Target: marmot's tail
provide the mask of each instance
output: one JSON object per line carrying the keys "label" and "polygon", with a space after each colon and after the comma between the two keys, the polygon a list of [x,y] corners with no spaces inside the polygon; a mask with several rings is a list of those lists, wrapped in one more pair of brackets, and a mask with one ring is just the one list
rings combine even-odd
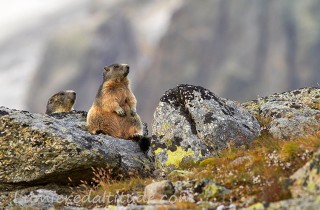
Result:
{"label": "marmot's tail", "polygon": [[142,151],[144,152],[148,151],[151,145],[151,139],[150,137],[142,136],[136,136],[132,139],[137,142],[138,142],[139,145]]}

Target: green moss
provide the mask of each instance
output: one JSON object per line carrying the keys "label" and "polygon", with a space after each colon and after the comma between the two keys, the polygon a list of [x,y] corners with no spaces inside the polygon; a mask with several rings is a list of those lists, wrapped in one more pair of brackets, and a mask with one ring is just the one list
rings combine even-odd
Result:
{"label": "green moss", "polygon": [[319,194],[316,198],[316,202],[320,202],[320,196]]}
{"label": "green moss", "polygon": [[179,167],[180,164],[183,158],[189,156],[194,157],[194,151],[188,149],[188,151],[183,150],[182,147],[178,146],[176,151],[173,152],[169,150],[168,152],[167,150],[168,158],[165,164],[166,166],[173,165],[177,167]]}
{"label": "green moss", "polygon": [[261,203],[257,203],[245,209],[248,210],[264,210],[265,208],[263,204]]}
{"label": "green moss", "polygon": [[161,129],[160,129],[158,134],[161,135],[166,135],[168,130],[169,130],[173,127],[168,123],[164,123],[162,124],[161,125]]}
{"label": "green moss", "polygon": [[317,190],[318,185],[317,184],[316,179],[318,178],[319,174],[317,173],[317,169],[314,169],[310,171],[308,175],[309,178],[308,179],[307,189],[306,190],[311,193],[315,193]]}
{"label": "green moss", "polygon": [[172,141],[169,139],[167,140],[166,141],[166,146],[171,146],[172,145]]}
{"label": "green moss", "polygon": [[315,95],[320,94],[320,89],[313,89],[312,91],[311,89],[310,95]]}
{"label": "green moss", "polygon": [[204,193],[204,199],[208,200],[215,197],[218,194],[219,188],[216,184],[212,184],[208,185],[205,189],[203,195]]}
{"label": "green moss", "polygon": [[315,192],[316,186],[317,186],[315,182],[311,181],[308,183],[307,190],[309,192]]}
{"label": "green moss", "polygon": [[203,192],[202,193],[201,197],[206,200],[211,200],[215,198],[219,198],[226,194],[231,193],[231,191],[227,189],[222,186],[218,185],[215,183],[210,183],[205,187]]}
{"label": "green moss", "polygon": [[116,210],[117,208],[117,206],[109,205],[107,208],[107,210]]}
{"label": "green moss", "polygon": [[169,178],[173,179],[182,178],[186,178],[192,174],[191,172],[183,170],[175,170],[173,171],[169,174],[168,175]]}
{"label": "green moss", "polygon": [[309,105],[310,108],[320,110],[320,100],[319,102],[315,102]]}
{"label": "green moss", "polygon": [[200,162],[199,166],[204,167],[210,164],[211,164],[215,163],[216,159],[217,158],[208,158]]}
{"label": "green moss", "polygon": [[260,108],[260,104],[256,103],[251,103],[248,108],[251,110],[255,110]]}

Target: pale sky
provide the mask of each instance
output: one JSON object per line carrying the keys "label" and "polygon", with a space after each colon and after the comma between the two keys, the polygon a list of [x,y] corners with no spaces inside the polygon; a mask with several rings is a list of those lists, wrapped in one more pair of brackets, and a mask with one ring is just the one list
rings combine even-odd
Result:
{"label": "pale sky", "polygon": [[[79,0],[0,0],[0,40],[5,38],[32,24],[44,17],[50,15],[63,8],[63,7],[67,7],[72,4],[79,2]],[[87,0],[80,0],[83,1],[89,1]]]}

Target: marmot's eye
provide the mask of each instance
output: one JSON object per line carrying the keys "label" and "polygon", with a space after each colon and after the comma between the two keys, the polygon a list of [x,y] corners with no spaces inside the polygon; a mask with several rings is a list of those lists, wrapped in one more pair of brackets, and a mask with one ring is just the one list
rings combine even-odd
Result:
{"label": "marmot's eye", "polygon": [[117,68],[115,69],[119,68],[119,65],[114,65],[114,68]]}

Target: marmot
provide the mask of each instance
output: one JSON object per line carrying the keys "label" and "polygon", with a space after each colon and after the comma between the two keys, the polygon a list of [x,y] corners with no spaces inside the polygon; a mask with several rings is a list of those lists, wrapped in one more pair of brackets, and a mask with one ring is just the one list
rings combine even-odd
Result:
{"label": "marmot", "polygon": [[75,102],[76,98],[76,94],[75,91],[71,90],[66,90],[68,91],[61,91],[55,94],[49,98],[46,109],[46,114],[49,114],[63,112],[69,112],[73,110],[73,106]]}
{"label": "marmot", "polygon": [[148,148],[151,140],[146,137],[143,137],[142,121],[136,111],[136,99],[129,87],[129,79],[126,77],[129,73],[129,65],[125,64],[114,64],[109,66],[104,67],[103,78],[103,82],[99,89],[94,102],[87,116],[87,126],[90,133],[95,134],[103,133],[114,137],[135,140],[140,140],[140,146],[145,152]]}

